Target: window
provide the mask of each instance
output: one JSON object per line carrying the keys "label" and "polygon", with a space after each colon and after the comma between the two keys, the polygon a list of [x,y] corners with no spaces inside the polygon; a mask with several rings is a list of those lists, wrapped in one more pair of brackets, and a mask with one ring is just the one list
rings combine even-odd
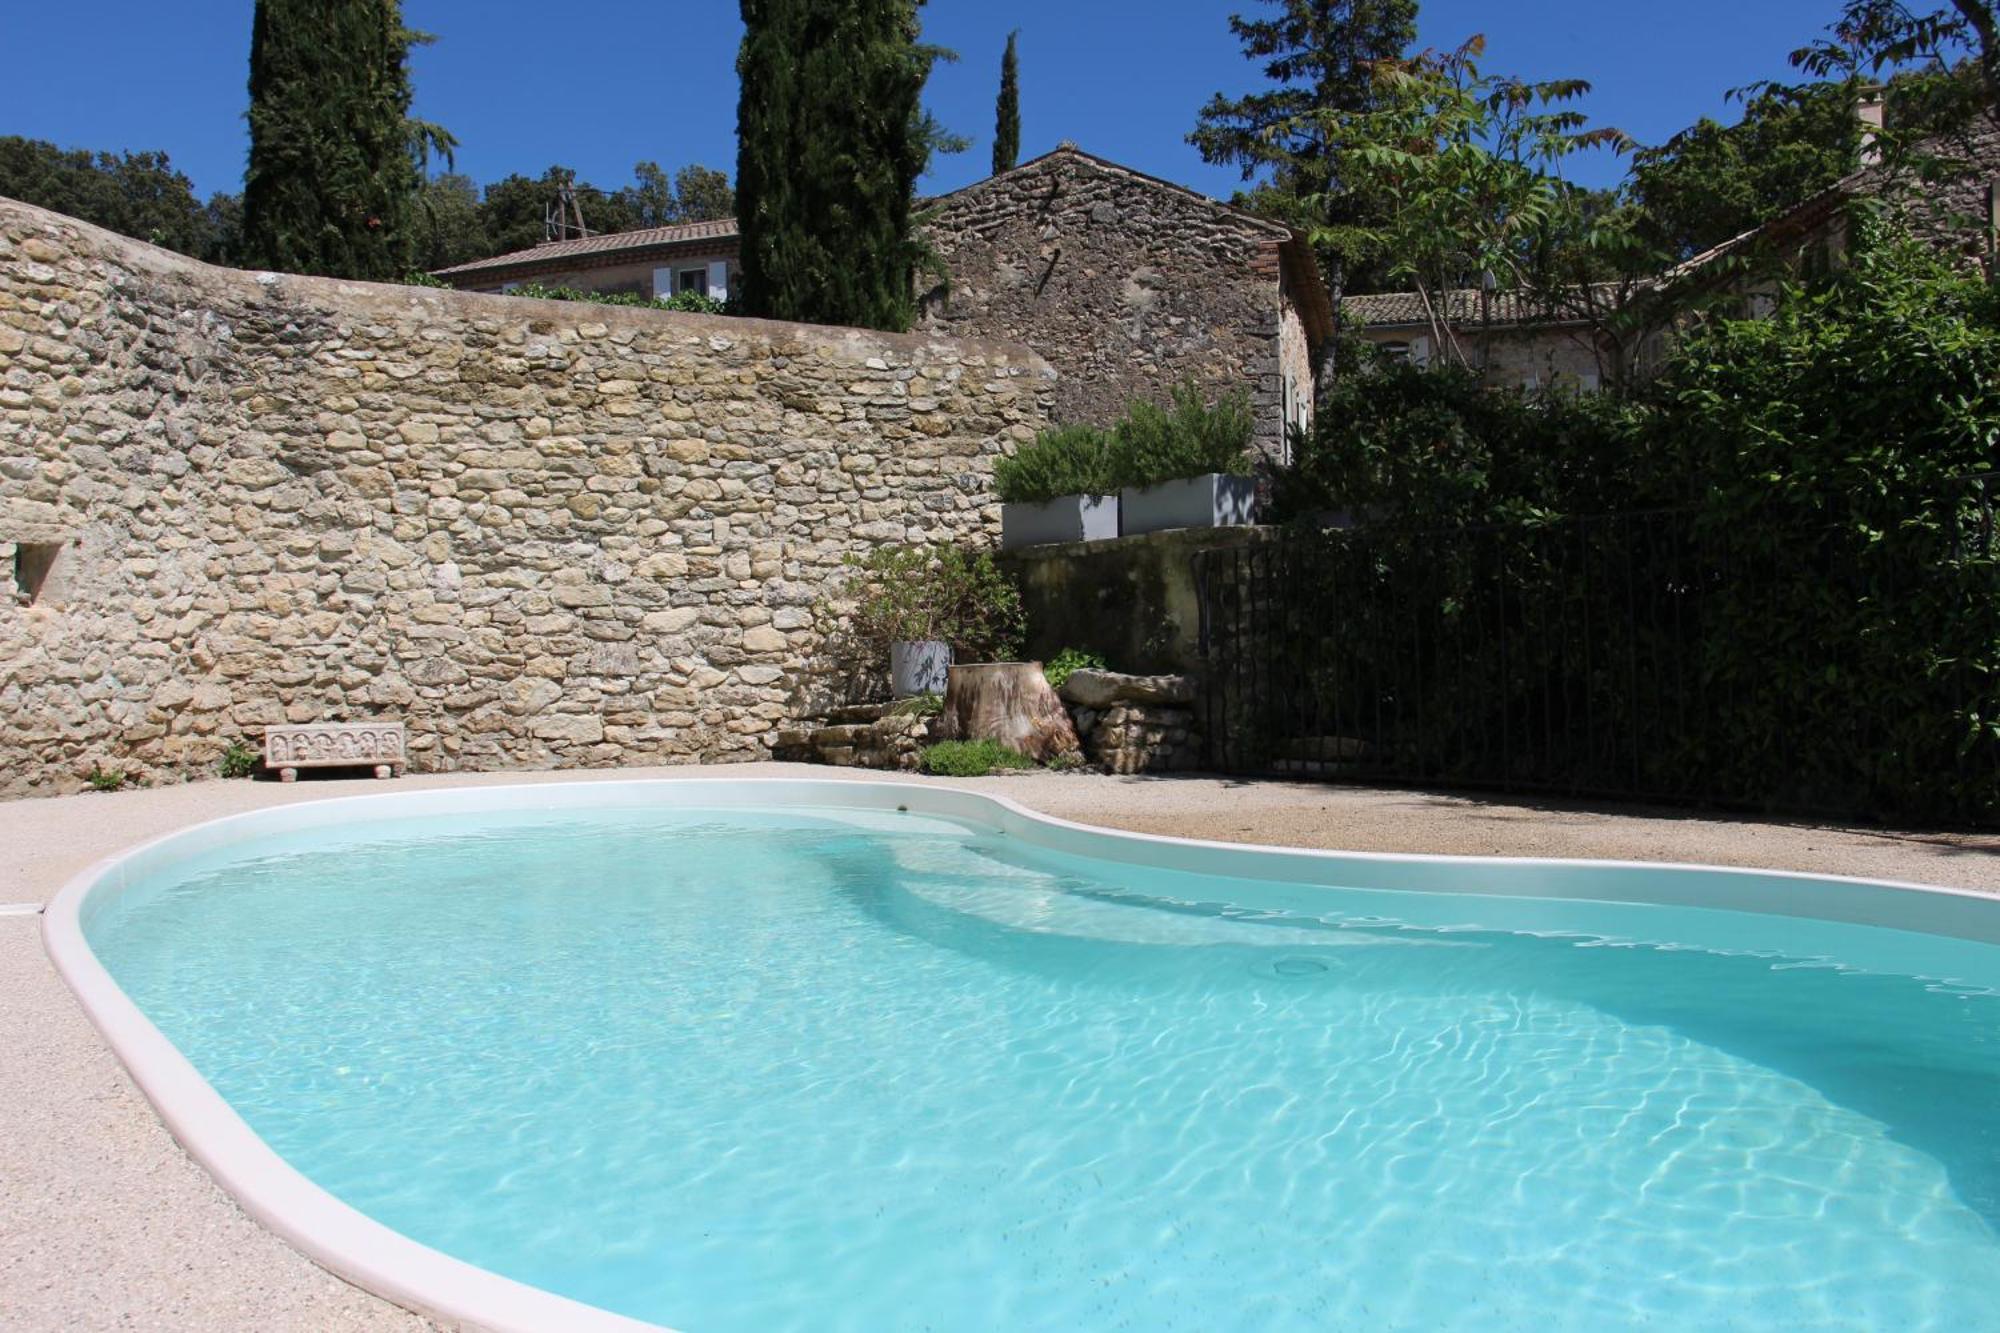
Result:
{"label": "window", "polygon": [[14,543],[12,565],[17,598],[22,605],[34,605],[41,597],[63,548],[61,543],[24,543]]}
{"label": "window", "polygon": [[1429,366],[1431,348],[1430,339],[1426,336],[1417,336],[1408,341],[1391,341],[1380,344],[1390,360],[1399,364],[1407,364],[1422,368]]}
{"label": "window", "polygon": [[698,268],[690,268],[679,270],[676,282],[676,291],[680,293],[694,292],[703,295],[708,295],[708,271],[705,266]]}

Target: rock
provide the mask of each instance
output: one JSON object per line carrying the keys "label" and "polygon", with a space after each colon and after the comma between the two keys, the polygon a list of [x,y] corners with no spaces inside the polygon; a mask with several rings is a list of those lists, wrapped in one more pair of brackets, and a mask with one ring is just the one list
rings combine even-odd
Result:
{"label": "rock", "polygon": [[1070,704],[1101,711],[1119,703],[1190,705],[1196,701],[1196,684],[1193,677],[1182,675],[1139,676],[1094,669],[1075,670],[1067,679],[1060,692],[1062,699]]}

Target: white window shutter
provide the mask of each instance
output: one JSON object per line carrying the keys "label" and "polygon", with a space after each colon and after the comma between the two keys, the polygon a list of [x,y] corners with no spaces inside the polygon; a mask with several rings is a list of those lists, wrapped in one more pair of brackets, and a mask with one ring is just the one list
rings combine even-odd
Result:
{"label": "white window shutter", "polygon": [[726,300],[728,296],[728,278],[729,266],[727,261],[710,261],[707,268],[708,295],[717,300]]}
{"label": "white window shutter", "polygon": [[676,290],[674,276],[674,269],[670,267],[657,267],[653,270],[652,281],[652,295],[654,299],[665,299],[674,295]]}

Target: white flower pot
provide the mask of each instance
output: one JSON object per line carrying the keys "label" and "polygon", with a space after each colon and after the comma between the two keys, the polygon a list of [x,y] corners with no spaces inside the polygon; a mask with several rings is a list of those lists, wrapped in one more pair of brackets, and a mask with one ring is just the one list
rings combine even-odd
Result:
{"label": "white flower pot", "polygon": [[897,641],[891,644],[890,656],[893,693],[898,697],[943,693],[952,659],[951,648],[942,641]]}
{"label": "white flower pot", "polygon": [[1171,529],[1206,528],[1249,525],[1255,521],[1257,484],[1255,478],[1213,473],[1139,488],[1126,488],[1120,492],[1120,534],[1131,535]]}
{"label": "white flower pot", "polygon": [[1110,539],[1119,536],[1119,497],[1115,495],[1098,496],[1074,495],[1036,503],[1007,503],[1002,506],[1002,549],[1039,545]]}

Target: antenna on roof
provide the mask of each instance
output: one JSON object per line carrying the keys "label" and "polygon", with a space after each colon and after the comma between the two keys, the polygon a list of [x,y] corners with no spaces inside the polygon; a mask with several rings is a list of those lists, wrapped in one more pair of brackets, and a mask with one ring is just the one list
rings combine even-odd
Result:
{"label": "antenna on roof", "polygon": [[590,237],[591,233],[585,225],[573,179],[566,179],[559,185],[555,198],[545,206],[544,237],[545,243]]}

